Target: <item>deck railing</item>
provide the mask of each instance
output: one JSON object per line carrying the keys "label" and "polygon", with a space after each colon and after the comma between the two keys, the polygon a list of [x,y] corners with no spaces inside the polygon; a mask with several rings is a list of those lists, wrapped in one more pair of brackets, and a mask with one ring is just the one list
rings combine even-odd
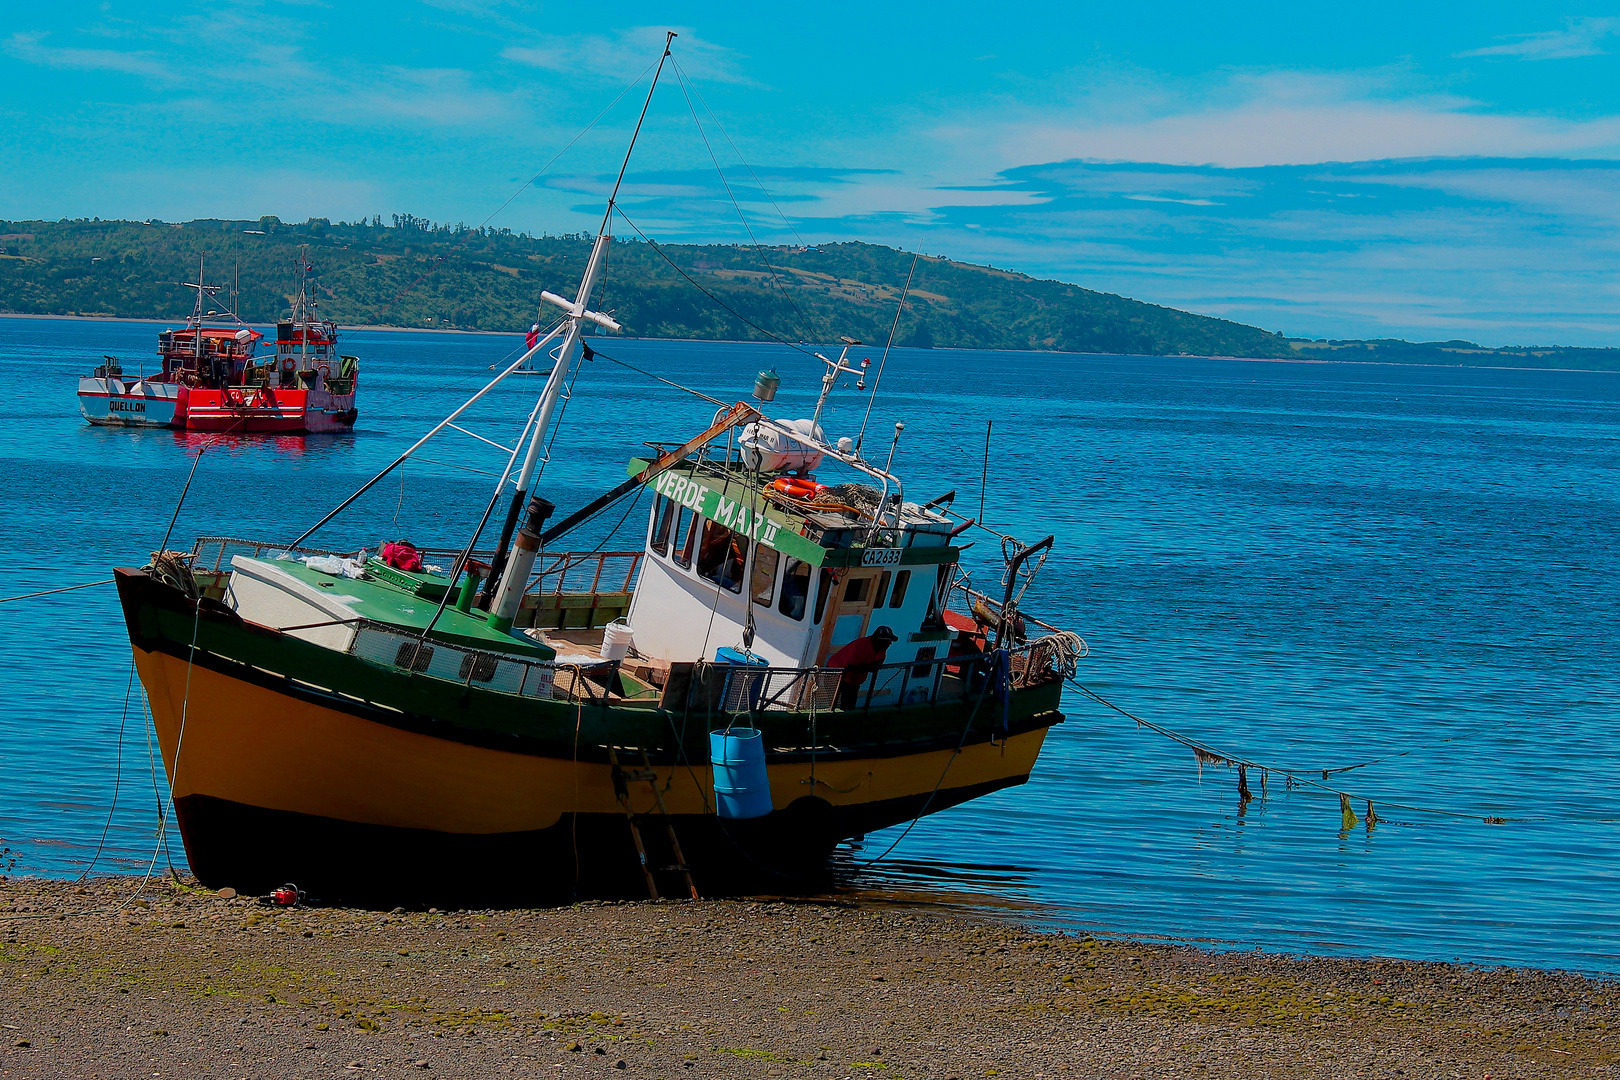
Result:
{"label": "deck railing", "polygon": [[922,704],[969,698],[1004,679],[1009,689],[1020,689],[1062,679],[1074,673],[1074,661],[1084,653],[1084,643],[1074,634],[1060,631],[1007,650],[1005,674],[998,672],[999,658],[995,652],[963,654],[880,666],[858,680],[839,668],[782,668],[741,664],[703,664],[692,680],[690,704],[730,712],[829,710],[835,708],[867,710],[872,708]]}
{"label": "deck railing", "polygon": [[[681,666],[689,671],[685,690],[666,685],[661,706],[668,708],[707,708],[730,713],[882,708],[966,699],[1002,684],[1016,690],[1072,676],[1077,658],[1085,655],[1086,643],[1075,633],[1056,631],[1006,650],[1006,673],[996,670],[1001,662],[996,652],[960,654],[880,666],[846,689],[844,669],[776,667],[705,662]],[[589,664],[549,662],[429,640],[395,626],[358,618],[342,621],[357,630],[346,652],[372,664],[514,696],[600,703],[616,698],[619,663],[604,660]],[[600,597],[602,583],[630,586],[642,552],[563,554],[541,571],[527,597]],[[203,587],[221,588],[229,572],[228,554],[272,559],[280,555],[352,555],[356,554],[213,536],[199,538],[193,548],[193,570]],[[591,578],[591,592],[562,592],[570,573],[582,581],[581,568]],[[454,559],[455,552],[427,550],[424,557]]]}
{"label": "deck railing", "polygon": [[[636,577],[644,554],[641,550],[547,554],[545,563],[526,588],[515,623],[519,626],[561,630],[594,630],[628,614]],[[231,570],[230,557],[237,555],[273,561],[285,557],[325,556],[356,557],[361,551],[337,551],[218,536],[199,536],[192,549],[192,567],[205,589],[221,590]],[[462,552],[454,549],[419,548],[424,563],[450,569]],[[474,558],[487,564],[492,558],[493,552],[474,552]]]}

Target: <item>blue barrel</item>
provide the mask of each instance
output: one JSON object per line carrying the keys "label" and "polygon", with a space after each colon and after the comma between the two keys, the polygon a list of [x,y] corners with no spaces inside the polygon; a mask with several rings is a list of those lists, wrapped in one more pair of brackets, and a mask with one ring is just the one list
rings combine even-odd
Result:
{"label": "blue barrel", "polygon": [[752,728],[735,727],[710,733],[711,755],[717,816],[726,819],[747,819],[765,816],[773,810],[761,732]]}
{"label": "blue barrel", "polygon": [[765,686],[767,672],[746,670],[750,668],[762,668],[767,666],[767,660],[729,647],[719,647],[716,652],[716,664],[733,665],[727,673],[722,695],[721,708],[728,712],[752,711],[758,708],[760,698]]}

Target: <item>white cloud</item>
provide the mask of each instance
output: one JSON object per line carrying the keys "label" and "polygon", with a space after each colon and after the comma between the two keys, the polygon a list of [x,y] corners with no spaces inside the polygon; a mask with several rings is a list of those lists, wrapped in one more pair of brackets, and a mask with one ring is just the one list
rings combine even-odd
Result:
{"label": "white cloud", "polygon": [[[442,127],[492,123],[512,116],[511,96],[475,87],[466,72],[455,69],[417,69],[391,68],[378,73],[371,79],[351,83],[326,99],[324,107],[331,119],[353,119],[358,115],[369,120],[408,121]],[[322,100],[318,96],[304,99],[312,102]]]}
{"label": "white cloud", "polygon": [[167,82],[181,81],[182,73],[176,65],[151,52],[61,47],[43,44],[47,34],[40,32],[14,32],[3,48],[6,53],[24,62],[56,68],[78,70],[108,70],[143,76]]}
{"label": "white cloud", "polygon": [[1210,199],[1182,199],[1144,194],[1125,194],[1124,198],[1136,201],[1171,203],[1194,206],[1215,206],[1222,205]]}
{"label": "white cloud", "polygon": [[620,79],[631,78],[657,60],[668,30],[676,30],[681,70],[694,79],[744,85],[759,85],[741,69],[739,55],[728,48],[704,41],[687,28],[644,26],[617,31],[611,34],[553,35],[527,44],[509,46],[501,54],[504,58],[535,67],[566,74],[583,71],[599,76]]}
{"label": "white cloud", "polygon": [[1374,81],[1278,72],[1261,77],[1233,76],[1215,104],[1184,108],[1122,122],[1086,102],[1063,109],[1021,110],[1023,117],[998,117],[994,122],[937,129],[936,138],[963,148],[989,148],[992,159],[980,161],[987,172],[1024,162],[1070,158],[1186,164],[1216,164],[1229,167],[1440,156],[1610,155],[1620,153],[1620,116],[1571,122],[1549,117],[1485,112],[1473,101],[1453,95],[1426,93],[1400,95]]}
{"label": "white cloud", "polygon": [[1462,58],[1502,56],[1531,60],[1560,59],[1602,55],[1599,43],[1605,38],[1620,31],[1620,17],[1584,17],[1566,19],[1563,29],[1516,35],[1500,44],[1462,52],[1455,55]]}

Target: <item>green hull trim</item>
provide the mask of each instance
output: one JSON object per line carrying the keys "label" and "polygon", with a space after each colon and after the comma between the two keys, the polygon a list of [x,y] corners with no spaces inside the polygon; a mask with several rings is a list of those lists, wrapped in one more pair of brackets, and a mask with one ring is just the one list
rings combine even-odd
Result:
{"label": "green hull trim", "polygon": [[[525,752],[568,756],[576,745],[592,757],[608,746],[645,747],[667,760],[708,761],[708,731],[729,725],[732,715],[697,702],[672,710],[651,702],[585,702],[516,696],[376,664],[247,622],[222,605],[206,599],[199,610],[183,594],[137,571],[120,569],[119,585],[133,646],[144,651],[161,651],[297,695],[318,695],[327,703],[387,724],[419,730],[442,737]],[[884,756],[985,741],[1062,722],[1060,681],[1014,690],[1005,709],[993,695],[929,704],[810,713],[766,711],[738,714],[762,731],[767,750],[775,755],[821,756]]]}

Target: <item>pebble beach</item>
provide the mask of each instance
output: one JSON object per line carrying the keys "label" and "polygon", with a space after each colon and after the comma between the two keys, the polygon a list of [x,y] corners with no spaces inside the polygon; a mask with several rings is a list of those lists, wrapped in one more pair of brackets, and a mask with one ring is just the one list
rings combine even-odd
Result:
{"label": "pebble beach", "polygon": [[1040,932],[1008,919],[865,895],[719,901],[591,902],[551,909],[472,911],[283,907],[164,881],[137,893],[138,880],[106,879],[80,884],[15,878],[0,887],[0,1076],[21,1078],[426,1076],[855,1077],[1375,1077],[1408,1078],[1606,1077],[1620,1074],[1620,985],[1569,974],[1393,960],[1291,957]]}

